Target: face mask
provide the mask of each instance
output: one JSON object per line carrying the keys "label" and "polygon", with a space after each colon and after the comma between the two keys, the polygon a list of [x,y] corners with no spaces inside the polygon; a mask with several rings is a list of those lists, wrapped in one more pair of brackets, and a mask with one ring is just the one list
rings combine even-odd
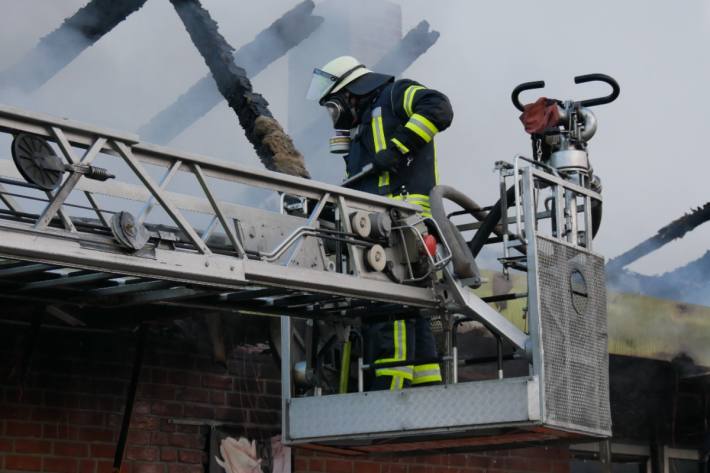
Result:
{"label": "face mask", "polygon": [[344,154],[349,153],[351,143],[350,132],[349,130],[355,126],[356,119],[353,110],[349,105],[345,96],[341,95],[335,95],[328,99],[323,105],[329,113],[335,129],[335,135],[329,140],[330,152],[336,154]]}
{"label": "face mask", "polygon": [[329,114],[333,123],[333,127],[338,130],[349,130],[354,126],[356,119],[355,113],[348,103],[346,98],[341,95],[335,95],[327,100],[323,105],[325,107]]}

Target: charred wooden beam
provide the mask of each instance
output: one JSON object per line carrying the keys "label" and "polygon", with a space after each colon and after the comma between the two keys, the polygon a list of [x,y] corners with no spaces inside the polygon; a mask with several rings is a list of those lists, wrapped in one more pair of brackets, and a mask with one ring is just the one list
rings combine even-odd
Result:
{"label": "charred wooden beam", "polygon": [[17,63],[0,75],[0,87],[17,87],[26,92],[33,92],[48,81],[86,49],[91,46],[129,16],[145,4],[146,0],[92,0],[73,15],[64,20],[61,26],[39,40],[38,44]]}
{"label": "charred wooden beam", "polygon": [[[248,77],[254,77],[310,35],[322,22],[324,18],[311,14],[315,6],[312,0],[305,0],[289,11],[261,32],[249,43],[243,46],[234,53],[234,62],[244,68]],[[150,121],[139,129],[139,134],[146,140],[160,144],[166,144],[211,110],[224,99],[211,76],[207,75],[192,86],[173,103],[153,117]]]}
{"label": "charred wooden beam", "polygon": [[302,155],[296,150],[290,137],[286,134],[281,126],[273,117],[268,107],[268,103],[264,97],[254,92],[245,70],[233,62],[233,49],[219,32],[217,24],[198,0],[171,0],[189,35],[208,66],[220,92],[230,106],[236,113],[247,138],[252,144],[265,167],[270,170],[303,177],[309,177]]}
{"label": "charred wooden beam", "polygon": [[680,238],[700,225],[710,220],[710,201],[703,206],[693,210],[660,229],[657,234],[632,248],[626,252],[610,260],[607,266],[607,272],[615,272],[620,270],[626,266],[672,241]]}
{"label": "charred wooden beam", "polygon": [[141,371],[143,364],[147,332],[147,325],[141,324],[138,330],[137,339],[131,377],[127,392],[126,399],[121,426],[114,456],[113,471],[118,472],[121,470],[128,433]]}
{"label": "charred wooden beam", "polygon": [[374,65],[374,70],[378,72],[395,76],[399,76],[421,56],[428,51],[430,47],[434,45],[441,34],[434,30],[430,30],[430,25],[425,19],[416,26],[412,29]]}

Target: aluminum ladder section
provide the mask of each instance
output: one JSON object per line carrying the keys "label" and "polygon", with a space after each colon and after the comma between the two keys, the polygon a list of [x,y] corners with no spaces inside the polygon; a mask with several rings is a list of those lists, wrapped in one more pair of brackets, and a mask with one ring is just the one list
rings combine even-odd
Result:
{"label": "aluminum ladder section", "polygon": [[[337,316],[367,312],[377,306],[386,311],[398,306],[435,307],[438,303],[432,288],[398,284],[378,272],[366,270],[362,261],[363,247],[344,237],[347,271],[338,272],[323,256],[322,243],[317,236],[322,214],[330,210],[342,223],[343,235],[351,234],[349,215],[358,211],[368,213],[395,210],[403,215],[415,215],[419,207],[352,190],[273,172],[257,170],[139,142],[136,136],[0,105],[0,147],[6,151],[0,160],[0,259],[0,293],[6,298],[82,306],[122,307],[145,304],[157,304],[194,309],[214,309],[232,312],[306,317]],[[99,164],[118,177],[104,182],[88,179],[79,173],[67,173],[56,190],[46,191],[25,182],[10,158],[11,138],[25,132],[47,140],[67,165]],[[139,251],[129,251],[118,245],[110,230],[112,215],[130,208],[137,222],[151,228],[149,242]],[[296,196],[311,204],[307,216],[283,215],[278,201],[285,195]],[[234,202],[236,197],[255,194],[248,206]],[[279,209],[265,210],[264,201]],[[190,196],[190,189],[201,192]]]}
{"label": "aluminum ladder section", "polygon": [[[126,307],[154,308],[159,305],[175,318],[198,309],[281,316],[282,333],[290,334],[291,317],[336,320],[350,323],[369,315],[421,308],[447,315],[462,314],[476,318],[530,359],[528,376],[468,383],[448,379],[446,385],[400,391],[292,398],[288,355],[284,371],[284,434],[287,442],[326,448],[335,445],[357,452],[421,450],[421,442],[439,442],[435,448],[467,447],[489,429],[516,429],[518,442],[583,435],[606,436],[603,411],[605,385],[597,370],[590,380],[598,383],[595,391],[574,372],[585,367],[585,359],[601,360],[597,345],[576,350],[569,343],[583,344],[579,333],[567,334],[584,324],[568,317],[570,293],[577,298],[583,291],[571,287],[569,271],[579,271],[595,290],[588,304],[595,312],[587,320],[602,323],[593,338],[598,345],[605,335],[598,272],[585,266],[585,261],[599,261],[590,246],[564,240],[565,232],[553,228],[552,237],[539,234],[534,180],[546,180],[555,191],[558,226],[580,211],[570,196],[601,197],[531,167],[512,171],[516,184],[522,176],[521,205],[516,205],[519,238],[527,244],[529,334],[521,331],[458,282],[445,267],[439,280],[420,285],[395,283],[385,273],[367,268],[363,255],[373,243],[357,238],[350,219],[354,213],[395,213],[405,219],[419,220],[417,207],[364,193],[271,172],[257,171],[199,156],[141,143],[136,136],[100,129],[75,122],[0,106],[0,149],[9,150],[15,137],[24,133],[44,140],[68,167],[57,187],[47,191],[26,181],[7,157],[0,158],[0,299],[85,310],[97,307],[123,314]],[[132,216],[131,228],[144,226],[148,237],[140,248],[127,248],[115,234],[115,223],[124,211]],[[90,165],[101,166],[117,178],[103,182],[93,181],[79,171]],[[301,216],[281,213],[283,196],[296,196],[305,210]],[[325,256],[325,239],[344,248],[340,266]],[[566,233],[584,231],[584,217]],[[561,265],[565,268],[560,279],[549,269]],[[590,420],[575,410],[581,406],[594,416]],[[343,422],[344,411],[361,423]],[[496,439],[486,434],[485,438],[498,444],[512,438]],[[290,353],[288,340],[282,341],[283,353]],[[559,286],[565,294],[547,290]]]}

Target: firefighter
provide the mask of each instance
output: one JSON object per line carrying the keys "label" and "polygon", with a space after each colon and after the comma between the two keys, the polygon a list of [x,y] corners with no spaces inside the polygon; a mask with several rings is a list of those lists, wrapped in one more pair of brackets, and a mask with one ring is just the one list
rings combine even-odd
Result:
{"label": "firefighter", "polygon": [[[315,69],[307,96],[326,108],[333,122],[335,137],[330,140],[331,152],[344,154],[347,176],[354,176],[371,163],[375,171],[351,185],[356,189],[412,203],[422,207],[424,216],[430,216],[429,192],[438,182],[437,160],[433,137],[450,126],[454,115],[448,98],[443,94],[411,80],[394,80],[393,76],[372,72],[353,57],[342,55],[319,69]],[[434,338],[427,319],[418,314],[398,320],[386,320],[370,324],[366,330],[367,344],[366,361],[377,364],[404,360],[434,358],[437,354]],[[370,389],[401,389],[407,386],[439,383],[442,379],[438,362],[418,365],[376,369]]]}

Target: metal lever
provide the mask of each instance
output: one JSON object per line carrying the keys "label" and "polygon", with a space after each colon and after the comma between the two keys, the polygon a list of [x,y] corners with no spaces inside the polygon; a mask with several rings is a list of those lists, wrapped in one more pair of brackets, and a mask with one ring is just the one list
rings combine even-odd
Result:
{"label": "metal lever", "polygon": [[341,185],[344,187],[348,187],[354,183],[359,181],[365,177],[370,175],[374,172],[374,168],[373,164],[366,164],[360,172],[354,175],[343,181]]}

